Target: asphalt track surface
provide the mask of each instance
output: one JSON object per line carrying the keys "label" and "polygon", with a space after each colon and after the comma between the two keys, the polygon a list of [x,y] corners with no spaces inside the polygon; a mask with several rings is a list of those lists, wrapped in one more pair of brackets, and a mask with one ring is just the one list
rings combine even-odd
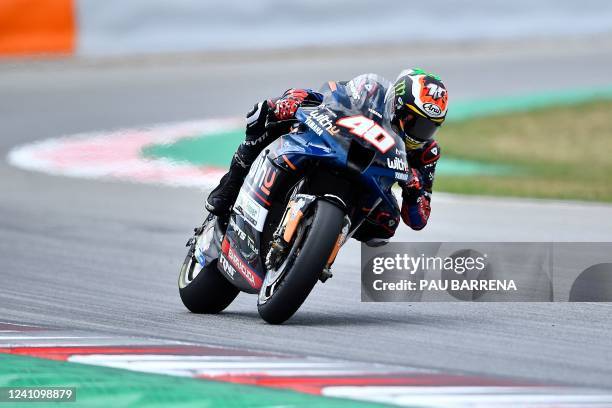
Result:
{"label": "asphalt track surface", "polygon": [[[0,318],[83,329],[98,329],[124,335],[149,336],[268,350],[468,372],[493,376],[515,376],[531,379],[612,388],[612,304],[510,303],[493,304],[423,303],[360,303],[359,248],[354,241],[342,250],[334,268],[334,279],[318,285],[302,309],[288,324],[278,327],[267,325],[257,315],[254,296],[242,295],[220,316],[191,315],[183,307],[177,293],[176,278],[190,228],[200,221],[203,192],[187,189],[55,177],[12,168],[3,160],[0,164]],[[350,49],[299,54],[209,58],[199,56],[123,61],[55,61],[0,64],[0,153],[4,158],[11,147],[31,141],[79,132],[206,117],[235,116],[249,109],[251,103],[292,86],[316,86],[326,80],[347,78],[371,70],[391,77],[402,66],[416,65],[437,70],[448,82],[452,97],[464,99],[609,84],[612,70],[612,47],[608,41],[592,41],[552,45],[542,43],[479,47],[461,46],[446,50]],[[610,241],[612,237],[612,205],[494,199],[434,194],[432,221],[426,230],[416,234],[401,226],[397,240],[470,241]]]}

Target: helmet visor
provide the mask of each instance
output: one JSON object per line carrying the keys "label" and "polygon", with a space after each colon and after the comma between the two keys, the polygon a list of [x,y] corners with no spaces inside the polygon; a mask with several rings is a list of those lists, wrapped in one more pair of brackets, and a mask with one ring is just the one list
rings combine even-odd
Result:
{"label": "helmet visor", "polygon": [[433,122],[429,119],[415,114],[408,114],[403,118],[399,118],[399,127],[410,138],[421,142],[425,142],[431,140],[435,134],[439,126],[439,125]]}

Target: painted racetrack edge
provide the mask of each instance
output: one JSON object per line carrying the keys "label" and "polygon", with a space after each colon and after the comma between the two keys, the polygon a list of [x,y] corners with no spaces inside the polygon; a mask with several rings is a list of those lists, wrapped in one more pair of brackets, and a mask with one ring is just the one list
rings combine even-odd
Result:
{"label": "painted racetrack edge", "polygon": [[[517,406],[528,407],[601,407],[612,403],[612,393],[595,389],[536,383],[514,379],[494,378],[426,369],[279,353],[264,352],[158,339],[126,337],[105,333],[11,322],[0,322],[0,361],[7,364],[0,364],[0,386],[75,386],[83,404],[127,406],[136,402],[140,405],[171,403],[175,406],[196,406],[203,403],[226,406],[264,406],[277,405],[334,407],[391,405],[409,407]],[[164,375],[174,378],[164,380]]]}

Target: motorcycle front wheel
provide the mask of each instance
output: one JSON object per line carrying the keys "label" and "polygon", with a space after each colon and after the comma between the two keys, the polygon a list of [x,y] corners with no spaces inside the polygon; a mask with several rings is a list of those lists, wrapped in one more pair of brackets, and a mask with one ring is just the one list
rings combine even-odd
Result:
{"label": "motorcycle front wheel", "polygon": [[309,220],[303,220],[296,238],[287,257],[280,267],[285,270],[275,272],[280,276],[277,282],[270,286],[263,285],[260,291],[269,291],[269,293],[260,293],[258,300],[258,311],[263,320],[272,324],[280,324],[286,321],[299,309],[314,287],[325,267],[343,226],[344,212],[334,204],[323,200],[318,200]]}

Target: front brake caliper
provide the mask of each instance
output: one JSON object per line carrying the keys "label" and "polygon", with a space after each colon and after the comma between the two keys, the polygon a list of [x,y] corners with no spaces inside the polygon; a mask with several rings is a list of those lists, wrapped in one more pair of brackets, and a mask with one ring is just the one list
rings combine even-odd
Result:
{"label": "front brake caliper", "polygon": [[297,228],[311,204],[315,201],[316,197],[312,195],[302,194],[297,194],[289,201],[280,223],[274,234],[265,262],[268,269],[275,269],[283,260],[296,234]]}

